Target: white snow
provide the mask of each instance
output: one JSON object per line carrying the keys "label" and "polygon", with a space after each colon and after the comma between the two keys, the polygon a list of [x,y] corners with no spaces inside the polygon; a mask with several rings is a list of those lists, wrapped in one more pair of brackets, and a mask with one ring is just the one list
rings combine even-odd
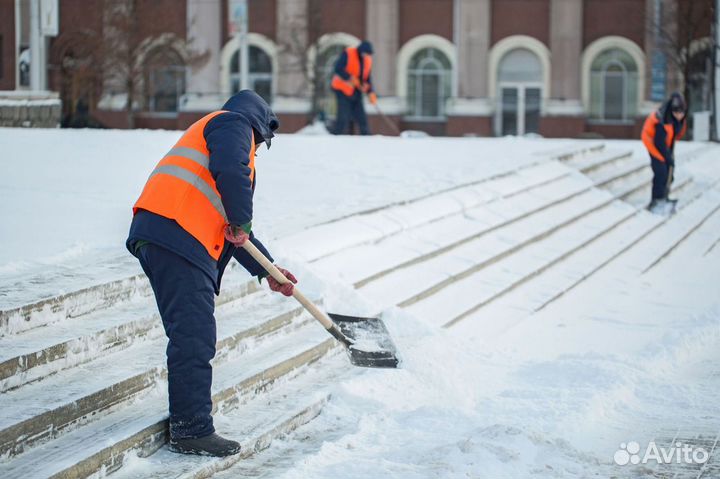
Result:
{"label": "white snow", "polygon": [[[104,281],[123,278],[140,272],[136,260],[127,253],[124,244],[131,219],[131,209],[153,167],[178,139],[182,132],[172,131],[29,130],[0,128],[0,142],[3,146],[0,178],[0,308],[12,307],[38,300],[23,286],[31,277],[39,297],[53,296]],[[300,135],[278,135],[270,150],[260,149],[256,163],[258,181],[253,222],[255,232],[266,243],[312,225],[479,180],[539,160],[529,152],[567,145],[567,141],[454,139],[415,139],[410,142],[397,138],[375,136],[371,138]]]}
{"label": "white snow", "polygon": [[[336,137],[309,132],[305,135],[279,135],[270,151],[260,151],[254,227],[283,265],[318,274],[303,290],[324,297],[327,309],[342,314],[381,314],[402,354],[401,370],[358,370],[340,380],[318,418],[262,453],[215,477],[327,478],[398,477],[630,477],[633,471],[613,464],[612,458],[621,443],[692,439],[701,434],[717,440],[720,423],[718,347],[720,340],[720,297],[718,293],[720,192],[711,182],[703,185],[705,193],[666,223],[615,199],[603,190],[590,190],[590,180],[576,173],[568,174],[549,156],[578,143],[574,141],[518,138],[487,139]],[[124,248],[131,207],[155,162],[172,146],[180,132],[155,131],[0,130],[3,149],[0,200],[0,308],[9,307],[137,273],[137,265]],[[403,289],[409,278],[428,286],[506,250],[535,234],[537,240],[516,257],[462,279],[452,298],[448,291],[402,309],[391,306],[418,292]],[[483,237],[436,256],[415,270],[398,271],[352,293],[348,286],[369,277],[384,262],[400,263],[490,228],[498,228],[497,235]],[[446,320],[515,282],[529,271],[536,275],[479,312],[471,313],[451,328],[442,328]],[[569,194],[578,194],[575,202],[557,205],[504,228],[502,223]],[[553,226],[592,206],[599,208],[566,231],[552,233]],[[600,229],[627,223],[635,247],[625,251],[631,241],[616,232],[591,242]],[[549,258],[559,257],[578,246],[566,268],[544,269]],[[699,178],[718,166],[708,159],[688,167]],[[494,189],[474,188],[475,181],[520,170],[495,182]],[[640,142],[616,142],[608,146],[634,150],[637,159],[644,158]],[[522,187],[557,179],[553,184],[522,195]],[[679,144],[678,165],[697,145]],[[719,157],[720,147],[709,147],[703,158]],[[619,254],[624,254],[591,276],[584,276]],[[362,237],[371,245],[344,250]],[[141,475],[142,461],[134,458],[131,467]],[[669,244],[678,246],[658,259]],[[410,236],[392,237],[413,228]],[[684,242],[690,224],[697,226]],[[557,289],[570,292],[550,298]]]}

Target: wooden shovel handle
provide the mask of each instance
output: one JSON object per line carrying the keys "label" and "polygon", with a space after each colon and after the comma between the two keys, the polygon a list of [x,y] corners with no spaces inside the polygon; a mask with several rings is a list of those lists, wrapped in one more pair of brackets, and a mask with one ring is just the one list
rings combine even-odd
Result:
{"label": "wooden shovel handle", "polygon": [[[352,343],[339,329],[335,323],[312,302],[304,296],[296,285],[293,286],[293,297],[335,337],[348,347]],[[290,282],[278,268],[253,244],[248,240],[243,243],[242,247],[276,280],[281,284],[285,284]]]}

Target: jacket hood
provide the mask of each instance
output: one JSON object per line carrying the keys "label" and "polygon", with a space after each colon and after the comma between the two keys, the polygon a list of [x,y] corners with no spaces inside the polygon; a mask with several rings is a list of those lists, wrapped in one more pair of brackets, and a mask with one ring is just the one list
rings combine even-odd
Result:
{"label": "jacket hood", "polygon": [[669,124],[675,121],[672,112],[673,108],[681,108],[687,116],[687,109],[686,104],[684,98],[682,94],[678,92],[673,92],[670,97],[663,105],[660,111],[661,113],[663,123]]}
{"label": "jacket hood", "polygon": [[362,55],[363,54],[368,54],[372,55],[373,54],[373,50],[372,43],[368,41],[362,41],[357,48],[358,53]]}
{"label": "jacket hood", "polygon": [[275,131],[279,126],[279,120],[265,100],[252,90],[243,90],[232,96],[223,106],[221,109],[238,113],[246,117],[255,132],[255,139],[257,143],[260,140],[265,142],[269,148]]}

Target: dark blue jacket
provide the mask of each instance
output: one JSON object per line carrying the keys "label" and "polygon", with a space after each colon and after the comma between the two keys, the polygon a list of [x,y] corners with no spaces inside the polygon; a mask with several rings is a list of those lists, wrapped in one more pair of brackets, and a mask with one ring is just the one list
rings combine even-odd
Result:
{"label": "dark blue jacket", "polygon": [[[668,165],[674,166],[674,148],[676,141],[683,137],[686,126],[686,116],[680,121],[676,120],[672,112],[673,103],[679,103],[684,105],[684,100],[680,93],[674,92],[661,108],[658,113],[660,121],[655,130],[654,141],[655,146],[665,159]],[[666,143],[667,133],[663,125],[672,125],[673,129],[673,140],[669,148]]]}
{"label": "dark blue jacket", "polygon": [[[228,219],[231,224],[240,226],[251,222],[253,209],[253,194],[256,181],[250,181],[249,157],[251,146],[248,130],[252,129],[256,144],[265,142],[269,145],[279,122],[267,103],[260,96],[249,90],[244,90],[230,98],[223,107],[227,112],[218,115],[208,122],[203,132],[210,154],[209,169],[215,181]],[[204,271],[213,280],[218,294],[223,271],[232,256],[252,275],[257,276],[264,273],[264,269],[243,248],[236,248],[226,240],[219,261],[211,257],[203,245],[174,221],[151,212],[142,210],[134,216],[126,244],[129,251],[135,255],[137,241],[145,241],[159,245],[177,254]],[[251,240],[272,262],[272,257],[258,239],[251,233]]]}

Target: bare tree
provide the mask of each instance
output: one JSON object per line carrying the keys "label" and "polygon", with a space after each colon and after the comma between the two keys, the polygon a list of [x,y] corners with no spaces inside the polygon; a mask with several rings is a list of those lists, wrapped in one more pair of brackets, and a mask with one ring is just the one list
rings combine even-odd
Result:
{"label": "bare tree", "polygon": [[709,43],[705,44],[698,41],[710,35],[710,21],[714,9],[712,0],[675,0],[670,2],[663,2],[664,7],[658,21],[653,19],[650,26],[657,35],[657,47],[662,51],[679,72],[684,95],[689,106],[692,91],[700,85],[696,85],[698,74],[706,73],[707,63],[711,56],[712,50]]}
{"label": "bare tree", "polygon": [[323,32],[322,0],[307,0],[306,10],[300,15],[296,15],[290,22],[284,36],[279,42],[279,49],[285,56],[284,68],[290,72],[300,73],[302,77],[302,83],[299,87],[298,95],[309,94],[311,107],[308,117],[308,123],[312,123],[321,111],[321,97],[324,79],[321,70],[322,65],[317,61],[320,53],[309,48],[308,42],[316,42]]}
{"label": "bare tree", "polygon": [[[322,65],[320,61],[320,56],[322,52],[317,48],[314,53],[315,53],[308,65],[308,82],[311,83],[311,110],[309,114],[309,121],[311,122],[315,120],[323,109],[323,105],[321,104],[322,94],[328,87],[323,83],[327,80],[322,73]],[[308,33],[311,39],[316,42],[321,36],[323,24],[322,17],[322,9],[321,0],[308,0]]]}
{"label": "bare tree", "polygon": [[[194,51],[191,46],[192,39],[185,41],[170,33],[150,33],[142,31],[140,21],[139,0],[105,0],[103,12],[103,30],[101,40],[97,46],[100,54],[96,56],[103,59],[100,67],[104,84],[104,89],[125,95],[124,107],[127,117],[128,128],[135,128],[136,111],[145,96],[143,90],[147,91],[148,54],[155,50],[173,50],[181,57],[179,61],[185,66],[201,66],[209,59],[210,53]],[[162,62],[171,63],[174,57],[167,53],[155,56],[154,68],[160,67]]]}

